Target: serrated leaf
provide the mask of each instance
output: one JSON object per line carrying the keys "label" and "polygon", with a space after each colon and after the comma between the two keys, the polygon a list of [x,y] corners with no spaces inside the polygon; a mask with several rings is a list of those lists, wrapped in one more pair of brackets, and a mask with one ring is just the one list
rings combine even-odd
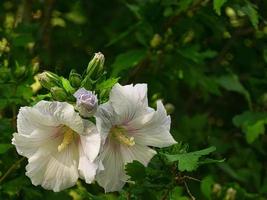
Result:
{"label": "serrated leaf", "polygon": [[136,161],[131,162],[133,163],[129,163],[126,165],[126,169],[127,175],[129,175],[131,178],[131,180],[136,181],[140,181],[144,179],[145,177],[146,171],[144,166],[140,163]]}
{"label": "serrated leaf", "polygon": [[146,51],[143,49],[139,50],[132,50],[125,53],[121,54],[116,57],[115,61],[112,65],[112,70],[113,68],[112,75],[113,77],[117,77],[121,71],[129,69],[137,65],[141,60],[145,58],[146,54]]}
{"label": "serrated leaf", "polygon": [[234,117],[233,120],[234,125],[241,128],[242,130],[246,135],[246,139],[248,143],[251,143],[255,141],[259,136],[259,135],[264,134],[265,130],[265,125],[267,122],[267,113],[255,112],[246,111],[241,114]]}
{"label": "serrated leaf", "polygon": [[218,15],[221,15],[221,7],[228,1],[226,0],[213,0],[213,7],[215,11]]}
{"label": "serrated leaf", "polygon": [[179,154],[173,155],[165,154],[166,157],[168,161],[173,162],[178,161],[178,167],[180,171],[192,171],[197,169],[199,165],[199,159],[203,156],[207,155],[215,151],[217,149],[213,146],[210,147],[202,150],[201,150],[193,152]]}

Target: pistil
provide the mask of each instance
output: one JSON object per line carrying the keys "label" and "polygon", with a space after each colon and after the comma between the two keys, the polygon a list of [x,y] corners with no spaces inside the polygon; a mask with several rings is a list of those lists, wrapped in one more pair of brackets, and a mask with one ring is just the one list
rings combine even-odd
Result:
{"label": "pistil", "polygon": [[61,152],[63,150],[73,141],[75,132],[72,129],[68,127],[64,127],[64,134],[62,142],[58,147],[58,152]]}
{"label": "pistil", "polygon": [[134,137],[128,137],[125,132],[125,129],[121,127],[117,126],[113,126],[110,130],[111,137],[112,135],[116,140],[122,144],[123,144],[130,147],[130,146],[134,146],[135,144]]}

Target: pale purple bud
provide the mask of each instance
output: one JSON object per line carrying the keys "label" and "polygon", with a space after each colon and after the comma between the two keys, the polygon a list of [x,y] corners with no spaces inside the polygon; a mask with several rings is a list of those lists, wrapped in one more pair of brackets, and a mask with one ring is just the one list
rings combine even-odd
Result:
{"label": "pale purple bud", "polygon": [[81,116],[85,117],[89,117],[93,116],[97,109],[98,105],[98,101],[97,97],[94,93],[94,92],[86,90],[85,88],[80,88],[75,92],[73,96],[76,98],[76,108],[79,112]]}

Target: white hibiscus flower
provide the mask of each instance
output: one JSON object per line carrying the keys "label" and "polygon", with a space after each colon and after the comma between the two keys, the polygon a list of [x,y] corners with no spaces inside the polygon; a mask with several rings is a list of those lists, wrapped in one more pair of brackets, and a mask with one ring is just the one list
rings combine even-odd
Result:
{"label": "white hibiscus flower", "polygon": [[73,106],[65,102],[55,102],[41,101],[32,107],[22,107],[19,112],[17,120],[18,133],[14,133],[12,142],[16,147],[17,151],[19,154],[28,158],[28,164],[26,167],[26,174],[31,180],[34,185],[40,185],[45,188],[57,192],[72,186],[75,185],[79,177],[85,179],[86,183],[90,183],[94,180],[98,165],[94,162],[99,152],[100,144],[100,136],[94,124],[87,120],[82,119],[75,111]]}
{"label": "white hibiscus flower", "polygon": [[157,103],[157,110],[148,107],[147,92],[147,84],[142,84],[121,86],[120,84],[116,84],[112,89],[110,93],[110,100],[106,103],[99,106],[96,119],[98,129],[102,137],[103,147],[98,158],[103,161],[104,170],[97,174],[96,179],[99,184],[104,188],[106,192],[121,190],[128,178],[124,170],[125,164],[137,160],[146,166],[156,153],[157,152],[147,146],[162,147],[166,147],[176,143],[169,131],[171,121],[170,116],[167,116],[164,106],[159,100]]}

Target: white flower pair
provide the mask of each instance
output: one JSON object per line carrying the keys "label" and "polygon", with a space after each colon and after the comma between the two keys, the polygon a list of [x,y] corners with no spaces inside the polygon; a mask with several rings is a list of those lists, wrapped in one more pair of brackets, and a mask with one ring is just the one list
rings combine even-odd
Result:
{"label": "white flower pair", "polygon": [[118,83],[111,89],[109,101],[99,106],[95,115],[96,119],[96,126],[91,122],[80,117],[72,105],[65,102],[54,102],[42,101],[31,107],[24,107],[20,109],[17,121],[18,133],[14,133],[12,142],[16,147],[18,153],[28,158],[28,164],[26,167],[26,174],[31,180],[34,185],[40,185],[46,189],[56,191],[60,191],[76,184],[78,178],[84,179],[86,183],[92,183],[95,179],[107,192],[120,190],[129,178],[124,171],[124,165],[136,160],[147,166],[150,160],[157,152],[147,146],[164,147],[177,143],[169,133],[170,127],[170,118],[166,113],[164,107],[159,100],[156,111],[148,106],[147,95],[147,84],[142,84],[122,86]]}

